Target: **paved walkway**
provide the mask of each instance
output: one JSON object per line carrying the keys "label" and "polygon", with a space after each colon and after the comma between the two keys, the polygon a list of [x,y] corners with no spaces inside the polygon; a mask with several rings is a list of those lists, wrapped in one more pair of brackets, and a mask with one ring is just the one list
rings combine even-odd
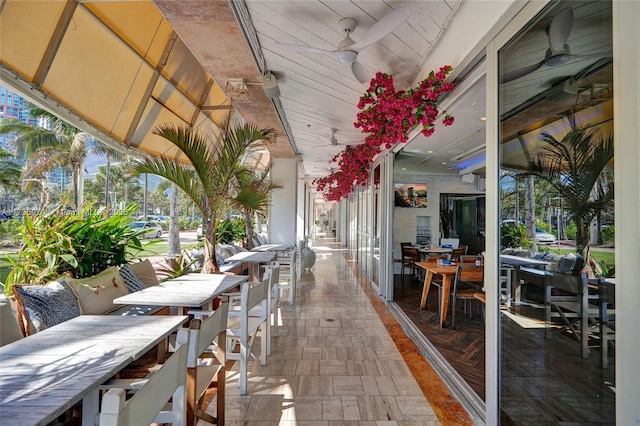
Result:
{"label": "paved walkway", "polygon": [[[286,294],[281,298],[284,302],[281,308],[282,324],[273,342],[272,354],[263,368],[256,360],[251,363],[247,396],[240,396],[237,386],[238,363],[228,373],[226,407],[226,425],[345,426],[406,426],[452,424],[471,424],[468,416],[422,357],[384,305],[344,257],[344,252],[330,239],[315,242],[317,261],[311,272],[305,273],[299,284],[294,305],[286,305]],[[259,342],[254,342],[254,350],[260,352]],[[208,410],[215,410],[214,403]]]}

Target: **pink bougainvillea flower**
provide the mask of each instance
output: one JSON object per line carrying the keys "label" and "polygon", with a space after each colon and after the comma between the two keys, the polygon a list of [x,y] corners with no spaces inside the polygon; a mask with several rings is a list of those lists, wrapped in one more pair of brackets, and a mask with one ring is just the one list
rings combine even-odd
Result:
{"label": "pink bougainvillea flower", "polygon": [[408,133],[417,126],[422,126],[421,133],[427,137],[432,135],[435,130],[434,124],[439,114],[444,113],[442,124],[447,127],[453,124],[454,118],[445,112],[438,109],[437,103],[442,94],[453,91],[454,85],[445,81],[448,75],[453,69],[450,65],[445,65],[436,72],[431,72],[417,87],[402,91],[395,91],[392,75],[378,72],[371,80],[368,88],[357,104],[359,111],[354,126],[367,135],[363,144],[347,147],[331,160],[339,165],[338,170],[325,177],[313,180],[327,201],[337,201],[348,197],[356,185],[364,185],[368,182],[371,162],[384,148],[388,149],[399,143],[407,143]]}

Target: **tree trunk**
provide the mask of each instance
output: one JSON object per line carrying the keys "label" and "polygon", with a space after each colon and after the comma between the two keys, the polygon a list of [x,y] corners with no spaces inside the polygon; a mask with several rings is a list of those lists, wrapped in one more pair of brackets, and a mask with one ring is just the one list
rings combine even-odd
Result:
{"label": "tree trunk", "polygon": [[527,230],[527,236],[531,241],[533,248],[537,247],[535,236],[535,203],[534,180],[534,176],[527,176],[525,183],[525,222]]}
{"label": "tree trunk", "polygon": [[246,238],[245,247],[247,250],[251,250],[254,246],[253,239],[252,240],[253,234],[253,228],[251,222],[251,213],[246,211],[244,213],[245,220],[245,224]]}
{"label": "tree trunk", "polygon": [[107,151],[106,157],[105,178],[105,207],[108,207],[110,203],[109,189],[110,185],[109,186],[110,174],[110,155]]}
{"label": "tree trunk", "polygon": [[82,207],[84,200],[84,175],[85,163],[83,159],[80,164],[78,171],[77,180],[78,178],[77,186],[78,190],[77,195],[77,207],[78,211]]}
{"label": "tree trunk", "polygon": [[76,211],[76,213],[80,213],[79,194],[79,172],[75,166],[72,172],[73,187],[74,195],[74,207]]}
{"label": "tree trunk", "polygon": [[203,273],[217,274],[221,273],[219,267],[215,254],[215,248],[216,242],[215,229],[212,224],[215,222],[212,217],[207,223],[207,227],[205,233],[205,245],[204,262],[202,270]]}
{"label": "tree trunk", "polygon": [[170,210],[170,218],[168,242],[168,252],[167,257],[171,259],[178,257],[181,253],[179,229],[180,194],[180,190],[178,186],[172,183],[171,187]]}
{"label": "tree trunk", "polygon": [[578,254],[582,254],[584,250],[588,243],[589,234],[588,230],[589,222],[584,220],[584,218],[580,217],[575,217],[576,223],[576,251]]}

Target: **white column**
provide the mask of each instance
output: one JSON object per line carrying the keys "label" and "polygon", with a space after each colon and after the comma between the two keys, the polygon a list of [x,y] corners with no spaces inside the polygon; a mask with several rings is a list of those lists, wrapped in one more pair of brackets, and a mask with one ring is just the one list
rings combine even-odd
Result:
{"label": "white column", "polygon": [[640,391],[638,385],[640,381],[640,369],[637,364],[640,357],[640,311],[637,304],[640,299],[640,284],[638,280],[640,273],[640,222],[637,217],[640,206],[640,122],[640,65],[637,48],[640,44],[640,1],[613,1],[613,68],[615,169],[616,277],[616,310],[618,315],[616,325],[616,423],[622,425],[640,425]]}
{"label": "white column", "polygon": [[296,242],[304,240],[305,236],[305,216],[309,213],[305,211],[305,195],[308,190],[307,186],[304,179],[298,179],[297,196],[297,209],[296,232]]}
{"label": "white column", "polygon": [[296,227],[298,219],[297,207],[298,181],[298,172],[297,161],[293,158],[274,158],[270,172],[271,182],[282,187],[272,190],[271,203],[269,210],[269,243],[276,244],[296,244]]}

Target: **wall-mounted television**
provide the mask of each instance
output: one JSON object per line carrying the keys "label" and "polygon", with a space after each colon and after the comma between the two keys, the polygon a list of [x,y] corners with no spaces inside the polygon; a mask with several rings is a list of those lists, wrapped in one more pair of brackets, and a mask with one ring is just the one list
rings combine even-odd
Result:
{"label": "wall-mounted television", "polygon": [[427,184],[423,183],[415,183],[411,184],[403,183],[394,183],[395,197],[395,201],[394,205],[397,207],[406,207],[427,208]]}

